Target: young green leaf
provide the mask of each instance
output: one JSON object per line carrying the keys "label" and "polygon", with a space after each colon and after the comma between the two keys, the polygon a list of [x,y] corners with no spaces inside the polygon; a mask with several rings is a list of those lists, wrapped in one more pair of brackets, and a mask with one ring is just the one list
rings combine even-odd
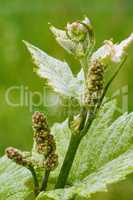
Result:
{"label": "young green leaf", "polygon": [[101,168],[95,172],[96,173],[91,174],[81,181],[75,184],[74,185],[74,186],[63,189],[59,189],[46,192],[47,193],[42,193],[38,196],[37,200],[63,200],[61,199],[68,200],[72,200],[70,199],[79,200],[88,200],[91,195],[97,192],[99,192],[103,191],[103,192],[107,191],[107,185],[110,184],[115,183],[121,180],[125,179],[126,175],[127,175],[133,172],[133,148],[132,148],[118,157],[112,161],[109,162]]}
{"label": "young green leaf", "polygon": [[75,161],[69,176],[68,184],[68,188],[49,191],[45,193],[39,194],[38,200],[59,200],[63,199],[68,200],[75,198],[76,200],[87,199],[94,193],[102,191],[107,191],[107,185],[117,182],[124,179],[127,175],[133,172],[133,138],[132,134],[133,128],[133,113],[129,114],[125,114],[121,116],[115,121],[111,125],[112,118],[116,107],[114,103],[108,102],[103,108],[97,119],[93,123],[91,128],[86,137],[82,142],[75,158]]}
{"label": "young green leaf", "polygon": [[[117,182],[124,179],[127,175],[133,172],[133,137],[132,133],[133,129],[133,113],[128,114],[126,113],[113,122],[113,118],[116,108],[116,103],[113,101],[104,104],[95,120],[94,121],[89,131],[81,143],[77,153],[71,170],[69,176],[67,184],[68,187],[64,189],[58,189],[54,190],[52,189],[56,181],[58,175],[66,153],[70,138],[71,134],[70,130],[68,127],[68,122],[67,120],[61,124],[56,124],[53,126],[51,131],[55,138],[57,145],[57,150],[59,157],[59,165],[55,171],[51,173],[49,187],[48,185],[49,191],[40,193],[36,200],[63,200],[61,199],[69,200],[73,199],[80,200],[86,200],[94,193],[107,190],[107,185]],[[31,200],[35,199],[33,191],[33,187],[32,178],[30,172],[22,167],[18,166],[11,161],[4,157],[0,161],[0,199],[5,200],[11,200],[16,199],[20,200],[25,199]]]}
{"label": "young green leaf", "polygon": [[60,45],[62,47],[69,53],[71,54],[75,54],[75,53],[77,46],[72,40],[70,40],[66,33],[66,31],[58,29],[51,25],[50,28],[51,31],[54,35],[56,39],[56,40]]}
{"label": "young green leaf", "polygon": [[32,179],[31,174],[27,168],[21,167],[10,160],[5,156],[0,159],[0,199],[3,200],[33,200],[34,198],[34,190],[33,183]]}
{"label": "young green leaf", "polygon": [[[87,171],[87,176],[88,174],[88,170],[90,166],[88,166],[90,163],[90,158],[92,162],[92,159],[94,152],[98,154],[99,146],[103,146],[101,142],[98,142],[102,133],[104,133],[104,130],[111,124],[113,120],[113,116],[116,110],[116,104],[115,100],[110,102],[106,103],[101,109],[98,116],[97,117],[93,123],[90,130],[87,135],[83,138],[83,140],[80,145],[74,161],[72,169],[69,177],[69,181],[68,181],[70,184],[79,179],[83,178],[83,174]],[[71,135],[71,132],[68,126],[68,122],[67,120],[61,124],[56,123],[52,128],[52,132],[55,138],[57,145],[57,150],[59,157],[59,165],[57,169],[52,173],[51,180],[56,179],[58,175],[66,153],[69,143]],[[95,158],[94,157],[93,161],[96,162]],[[97,140],[95,145],[95,142],[96,138]],[[101,140],[102,142],[102,137]]]}
{"label": "young green leaf", "polygon": [[53,134],[56,141],[57,147],[57,152],[59,156],[59,164],[57,168],[51,175],[51,177],[50,177],[52,182],[54,181],[55,183],[55,181],[58,176],[64,159],[69,143],[71,135],[71,132],[68,126],[68,120],[66,120],[61,124],[58,123],[54,124],[54,125],[51,130],[52,134]]}
{"label": "young green leaf", "polygon": [[96,118],[93,122],[86,136],[82,140],[76,155],[74,164],[73,165],[69,178],[69,182],[72,183],[73,181],[80,180],[90,173],[96,170],[97,159],[99,158],[99,155],[104,143],[105,142],[107,137],[108,137],[106,133],[106,129],[112,124],[114,115],[116,111],[116,101],[112,101],[105,103],[103,107],[101,107],[101,109]]}
{"label": "young green leaf", "polygon": [[94,45],[95,43],[95,41],[93,29],[90,19],[89,20],[86,16],[83,21],[76,21],[72,23],[68,23],[66,29],[64,30],[58,29],[51,25],[50,28],[51,31],[55,37],[56,40],[60,45],[62,47],[69,53],[74,55],[76,58],[80,59],[86,56]]}
{"label": "young green leaf", "polygon": [[32,45],[27,42],[24,42],[32,56],[33,59],[36,66],[38,67],[36,71],[38,75],[42,78],[47,80],[48,85],[50,85],[54,91],[58,93],[62,96],[69,97],[73,97],[76,99],[80,100],[81,96],[81,84],[83,84],[83,83],[73,76],[72,72],[67,63],[65,62],[60,61],[50,56],[41,50],[36,47]]}

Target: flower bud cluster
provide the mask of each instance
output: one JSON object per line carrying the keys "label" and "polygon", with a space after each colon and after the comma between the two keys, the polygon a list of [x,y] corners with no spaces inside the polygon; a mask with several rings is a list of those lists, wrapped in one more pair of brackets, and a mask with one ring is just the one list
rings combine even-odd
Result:
{"label": "flower bud cluster", "polygon": [[36,151],[40,154],[44,155],[45,159],[44,166],[46,169],[53,170],[57,165],[58,161],[58,157],[55,152],[56,150],[56,146],[54,138],[52,134],[50,134],[50,131],[47,120],[43,113],[39,112],[35,112],[32,117],[32,125],[34,132],[34,137],[36,145]]}
{"label": "flower bud cluster", "polygon": [[68,23],[65,30],[58,29],[51,25],[50,28],[50,29],[56,38],[57,42],[69,53],[73,55],[78,59],[81,59],[85,57],[86,56],[90,55],[91,52],[92,54],[92,48],[94,47],[95,41],[94,33],[92,25],[90,20],[86,17],[81,21],[77,21],[70,23]]}
{"label": "flower bud cluster", "polygon": [[[82,42],[86,40],[86,39],[89,40],[87,39],[91,40],[90,36],[91,37],[93,37],[93,31],[92,26],[90,21],[87,17],[82,21],[77,21],[70,24],[69,22],[67,25],[67,31],[68,37],[72,40],[76,42],[81,42],[82,40]],[[89,36],[89,38],[86,37]]]}
{"label": "flower bud cluster", "polygon": [[50,170],[50,171],[55,169],[57,167],[58,163],[58,155],[53,152],[49,155],[49,156],[45,163],[46,170]]}
{"label": "flower bud cluster", "polygon": [[71,24],[67,24],[67,31],[68,35],[70,38],[71,39],[74,41],[78,41],[76,42],[83,41],[84,40],[88,31],[88,30],[82,23],[78,22],[74,22]]}
{"label": "flower bud cluster", "polygon": [[12,147],[8,147],[5,151],[6,154],[8,158],[12,160],[16,163],[23,166],[27,167],[32,166],[32,162],[25,157],[21,151],[17,149]]}
{"label": "flower bud cluster", "polygon": [[88,107],[92,108],[93,107],[97,104],[98,101],[101,96],[103,90],[104,82],[104,65],[97,60],[93,62],[90,67],[88,71],[87,82],[86,90],[85,95],[85,103]]}

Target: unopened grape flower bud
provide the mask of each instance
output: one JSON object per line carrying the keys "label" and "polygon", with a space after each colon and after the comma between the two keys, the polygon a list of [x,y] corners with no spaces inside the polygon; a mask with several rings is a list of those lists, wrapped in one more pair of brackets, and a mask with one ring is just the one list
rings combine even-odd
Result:
{"label": "unopened grape flower bud", "polygon": [[8,147],[5,151],[6,154],[8,158],[12,160],[16,163],[23,166],[27,167],[32,166],[32,162],[25,158],[23,154],[20,150],[17,149],[12,147]]}

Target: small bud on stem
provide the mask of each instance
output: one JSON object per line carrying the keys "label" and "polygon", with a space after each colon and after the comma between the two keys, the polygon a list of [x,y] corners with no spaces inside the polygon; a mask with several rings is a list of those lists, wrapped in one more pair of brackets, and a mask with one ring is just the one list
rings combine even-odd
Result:
{"label": "small bud on stem", "polygon": [[33,177],[34,184],[34,188],[35,196],[37,196],[39,192],[39,184],[38,179],[36,175],[36,173],[34,169],[34,163],[33,165],[32,160],[28,159],[25,155],[24,157],[24,153],[17,149],[12,147],[8,147],[5,151],[5,153],[9,159],[10,159],[16,163],[17,164],[27,168],[28,169],[29,169]]}
{"label": "small bud on stem", "polygon": [[19,150],[15,148],[11,147],[8,147],[5,151],[6,154],[8,158],[12,160],[16,163],[23,166],[29,168],[27,167],[32,166],[32,162],[24,157],[23,153]]}

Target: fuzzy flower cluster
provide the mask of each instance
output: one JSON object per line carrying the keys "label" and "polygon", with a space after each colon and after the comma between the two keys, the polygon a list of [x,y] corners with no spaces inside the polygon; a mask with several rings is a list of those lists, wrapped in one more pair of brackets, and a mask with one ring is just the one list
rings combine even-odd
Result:
{"label": "fuzzy flower cluster", "polygon": [[45,157],[44,163],[44,167],[48,170],[54,170],[56,167],[58,163],[58,156],[55,152],[56,150],[56,146],[54,138],[52,134],[50,134],[50,131],[47,120],[44,115],[43,113],[39,112],[35,112],[32,117],[32,125],[34,132],[34,138],[36,145],[36,150],[37,152]]}
{"label": "fuzzy flower cluster", "polygon": [[87,78],[87,83],[85,97],[85,101],[86,105],[88,105],[90,107],[94,107],[97,103],[97,102],[101,96],[104,86],[104,67],[105,69],[104,65],[97,60],[93,62],[88,71]]}

